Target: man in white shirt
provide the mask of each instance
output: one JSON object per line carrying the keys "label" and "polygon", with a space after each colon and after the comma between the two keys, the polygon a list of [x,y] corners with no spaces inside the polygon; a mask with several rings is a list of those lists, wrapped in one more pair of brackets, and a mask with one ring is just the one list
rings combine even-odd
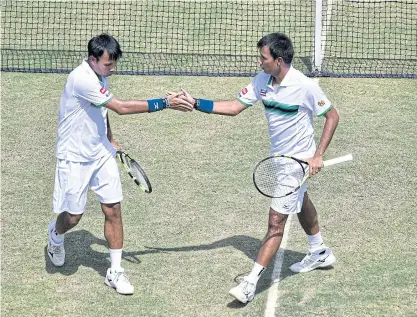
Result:
{"label": "man in white shirt", "polygon": [[[305,160],[309,163],[311,176],[320,171],[323,163],[323,155],[331,140],[338,123],[339,118],[338,114],[317,84],[295,69],[291,65],[294,53],[292,42],[286,35],[279,33],[273,33],[263,37],[257,44],[260,54],[260,64],[262,71],[254,77],[251,83],[241,91],[235,100],[225,101],[216,101],[194,98],[184,90],[183,98],[193,104],[196,109],[203,112],[224,115],[236,115],[259,101],[263,103],[269,128],[271,153],[277,153]],[[319,267],[326,267],[332,265],[336,260],[331,249],[325,246],[320,232],[316,210],[307,193],[307,187],[305,183],[299,191],[284,199],[272,199],[269,214],[268,230],[259,251],[251,273],[237,286],[231,289],[229,293],[242,303],[247,303],[254,298],[258,280],[280,247],[286,221],[289,214],[297,213],[300,223],[309,238],[309,252],[301,262],[293,264],[290,268],[293,272],[307,272]],[[319,144],[316,148],[314,138],[313,115],[324,116],[326,120]]]}
{"label": "man in white shirt", "polygon": [[62,94],[59,109],[59,120],[57,132],[56,154],[57,158],[53,199],[54,212],[58,214],[57,218],[48,225],[49,237],[47,251],[49,257],[55,266],[63,266],[65,261],[64,234],[78,224],[85,210],[88,188],[96,194],[105,217],[104,232],[110,251],[111,266],[107,271],[105,283],[121,294],[133,294],[134,288],[127,278],[121,265],[123,242],[123,229],[120,203],[123,198],[118,167],[115,158],[116,150],[121,148],[113,139],[108,117],[108,108],[119,114],[127,114],[153,112],[169,108],[184,111],[193,111],[193,105],[173,94],[166,98],[146,100],[120,100],[109,91],[108,77],[115,71],[117,62],[122,55],[120,46],[116,39],[106,33],[92,38],[88,44],[88,57],[75,69],[69,75]]}

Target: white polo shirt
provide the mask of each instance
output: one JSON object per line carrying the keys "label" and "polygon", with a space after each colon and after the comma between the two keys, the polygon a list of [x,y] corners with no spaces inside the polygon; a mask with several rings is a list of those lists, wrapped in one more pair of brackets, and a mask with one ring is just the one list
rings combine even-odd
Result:
{"label": "white polo shirt", "polygon": [[291,66],[291,67],[279,86],[273,87],[272,82],[273,77],[263,71],[256,75],[253,79],[251,83],[238,94],[238,101],[247,106],[253,106],[259,99],[263,103],[269,128],[271,154],[277,153],[279,154],[293,156],[303,159],[311,157],[315,154],[316,148],[314,138],[313,115],[322,116],[333,107],[319,86],[312,80]]}
{"label": "white polo shirt", "polygon": [[110,153],[114,154],[115,150],[112,146],[107,137],[107,123],[106,121],[107,109],[102,106],[106,104],[114,97],[108,90],[109,85],[108,78],[103,77],[100,82],[98,77],[85,60],[81,65],[74,69],[69,75],[61,97],[59,111],[59,122],[57,131],[56,154],[56,158],[76,162],[89,162],[97,160]]}

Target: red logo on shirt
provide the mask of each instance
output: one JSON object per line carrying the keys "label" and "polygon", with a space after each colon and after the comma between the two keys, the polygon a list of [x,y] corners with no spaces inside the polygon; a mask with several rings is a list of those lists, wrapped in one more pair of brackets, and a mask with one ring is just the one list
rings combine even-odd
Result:
{"label": "red logo on shirt", "polygon": [[243,96],[244,95],[248,92],[248,91],[247,87],[246,89],[245,87],[244,90],[243,88],[241,92]]}
{"label": "red logo on shirt", "polygon": [[105,94],[106,94],[107,90],[103,87],[102,88],[101,86],[100,93]]}

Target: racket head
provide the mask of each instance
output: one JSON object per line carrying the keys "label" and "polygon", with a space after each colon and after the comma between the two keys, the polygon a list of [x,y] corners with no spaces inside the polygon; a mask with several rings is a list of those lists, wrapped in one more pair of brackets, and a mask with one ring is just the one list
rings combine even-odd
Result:
{"label": "racket head", "polygon": [[253,181],[256,189],[265,196],[272,198],[280,198],[285,197],[294,193],[302,186],[309,176],[309,172],[308,163],[293,157],[275,154],[260,161],[256,166],[253,173]]}
{"label": "racket head", "polygon": [[152,187],[148,178],[145,172],[137,162],[133,159],[128,159],[127,163],[129,167],[129,172],[128,172],[130,176],[139,187],[142,190],[147,193],[151,193],[152,191]]}
{"label": "racket head", "polygon": [[129,156],[126,152],[122,151],[117,151],[117,155],[122,165],[125,169],[134,182],[140,189],[146,193],[152,193],[152,187],[148,178],[145,172],[137,162]]}

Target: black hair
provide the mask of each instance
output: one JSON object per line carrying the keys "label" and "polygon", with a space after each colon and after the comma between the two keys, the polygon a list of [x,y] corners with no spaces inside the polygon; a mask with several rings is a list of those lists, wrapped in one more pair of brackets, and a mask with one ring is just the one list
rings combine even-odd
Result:
{"label": "black hair", "polygon": [[98,60],[103,55],[106,50],[109,55],[109,59],[116,61],[122,57],[122,51],[118,42],[114,37],[109,35],[105,33],[103,33],[94,37],[89,41],[88,46],[88,56],[94,56]]}
{"label": "black hair", "polygon": [[273,33],[266,35],[259,40],[257,44],[257,48],[260,49],[264,47],[264,46],[268,46],[272,57],[276,59],[280,56],[286,64],[290,64],[292,61],[294,55],[294,51],[292,42],[289,37],[282,33]]}

